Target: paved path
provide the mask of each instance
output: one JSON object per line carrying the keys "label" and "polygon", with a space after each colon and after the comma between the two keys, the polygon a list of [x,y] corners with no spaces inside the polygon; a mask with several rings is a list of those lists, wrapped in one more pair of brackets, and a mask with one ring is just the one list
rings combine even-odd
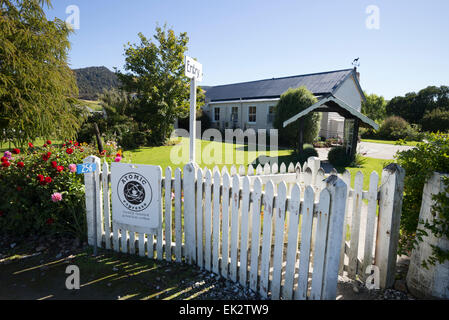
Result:
{"label": "paved path", "polygon": [[[376,143],[366,142],[360,142],[357,149],[359,153],[360,153],[367,157],[379,159],[383,159],[390,160],[394,159],[394,155],[399,151],[409,150],[415,147],[410,146],[403,146],[387,144]],[[317,148],[318,155],[321,161],[327,160],[327,156],[330,148]]]}

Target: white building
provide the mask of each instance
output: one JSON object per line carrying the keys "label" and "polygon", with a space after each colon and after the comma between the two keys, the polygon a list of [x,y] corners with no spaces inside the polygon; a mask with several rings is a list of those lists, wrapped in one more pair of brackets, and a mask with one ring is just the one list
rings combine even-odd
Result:
{"label": "white building", "polygon": [[[245,130],[249,128],[260,129],[273,129],[274,109],[282,93],[289,89],[304,86],[314,94],[319,100],[331,94],[344,102],[348,105],[360,112],[362,102],[365,98],[359,82],[359,73],[354,69],[341,70],[294,76],[215,86],[207,89],[206,94],[206,102],[203,109],[209,116],[214,126],[219,129],[238,128]],[[337,113],[331,112],[322,112],[321,128],[319,135],[325,138],[339,137],[343,139],[344,131],[344,118]]]}

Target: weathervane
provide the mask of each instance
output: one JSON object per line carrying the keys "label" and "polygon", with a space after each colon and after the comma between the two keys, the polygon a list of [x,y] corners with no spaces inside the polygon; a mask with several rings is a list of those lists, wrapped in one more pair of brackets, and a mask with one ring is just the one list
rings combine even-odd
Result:
{"label": "weathervane", "polygon": [[355,69],[360,66],[359,57],[355,59],[354,59],[352,63],[352,65],[353,65]]}

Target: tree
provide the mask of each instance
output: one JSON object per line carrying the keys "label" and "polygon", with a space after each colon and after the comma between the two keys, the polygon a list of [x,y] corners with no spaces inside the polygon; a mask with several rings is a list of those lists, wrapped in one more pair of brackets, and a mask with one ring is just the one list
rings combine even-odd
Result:
{"label": "tree", "polygon": [[437,109],[444,111],[449,111],[449,87],[445,86],[438,87],[434,86],[428,86],[417,93],[413,92],[408,93],[403,97],[401,96],[395,97],[387,104],[386,109],[387,115],[394,115],[402,117],[410,123],[417,124],[422,124],[422,121],[425,114]]}
{"label": "tree", "polygon": [[371,119],[376,121],[381,121],[385,119],[386,115],[386,106],[387,104],[383,96],[378,96],[375,94],[366,94],[365,92],[366,99],[367,100],[362,103],[362,113],[364,114]]}
{"label": "tree", "polygon": [[19,145],[23,145],[25,141],[41,137],[70,138],[74,136],[81,123],[81,109],[76,107],[76,99],[78,95],[78,90],[75,78],[67,63],[67,53],[70,46],[68,39],[70,31],[65,22],[58,19],[48,21],[43,10],[44,5],[51,6],[50,0],[1,0],[0,5],[0,132],[2,136],[0,140],[12,140]]}
{"label": "tree", "polygon": [[[126,73],[117,70],[117,75],[122,85],[122,89],[134,95],[128,115],[134,118],[138,125],[138,131],[144,135],[146,145],[160,145],[164,144],[173,131],[173,125],[176,119],[186,117],[189,112],[190,81],[184,74],[184,54],[187,49],[188,38],[186,33],[180,33],[177,37],[172,29],[167,30],[166,26],[162,27],[156,27],[155,43],[139,32],[140,44],[129,45],[125,50],[126,62],[124,68]],[[204,95],[198,86],[197,91],[197,108],[199,108]]]}
{"label": "tree", "polygon": [[[289,146],[294,147],[297,151],[299,148],[299,120],[283,128],[283,122],[314,104],[319,100],[305,87],[303,86],[295,89],[290,88],[282,94],[275,108],[274,128],[278,129],[279,139],[280,143]],[[304,143],[311,143],[318,136],[320,115],[317,112],[306,115],[303,119],[303,125]]]}

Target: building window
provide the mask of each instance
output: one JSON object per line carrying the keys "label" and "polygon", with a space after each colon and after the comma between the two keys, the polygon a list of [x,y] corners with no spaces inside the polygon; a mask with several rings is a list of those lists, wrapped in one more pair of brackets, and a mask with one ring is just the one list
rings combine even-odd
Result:
{"label": "building window", "polygon": [[219,121],[220,119],[220,109],[218,108],[214,108],[214,121]]}
{"label": "building window", "polygon": [[269,123],[273,123],[274,119],[274,106],[269,106],[268,119],[267,123],[268,122]]}
{"label": "building window", "polygon": [[248,122],[253,123],[257,122],[256,121],[256,108],[255,106],[251,106],[249,107],[248,118]]}
{"label": "building window", "polygon": [[231,121],[236,122],[238,121],[238,107],[232,107],[231,112]]}

